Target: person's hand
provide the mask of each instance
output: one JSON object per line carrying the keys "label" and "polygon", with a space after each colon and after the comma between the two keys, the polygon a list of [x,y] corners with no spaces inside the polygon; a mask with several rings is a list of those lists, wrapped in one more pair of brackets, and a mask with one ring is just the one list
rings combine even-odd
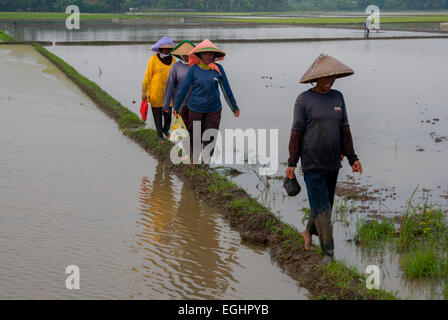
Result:
{"label": "person's hand", "polygon": [[288,167],[286,170],[286,177],[290,179],[293,179],[295,176],[295,171],[296,167]]}
{"label": "person's hand", "polygon": [[234,112],[234,116],[237,118],[238,118],[240,114],[240,110],[238,109]]}
{"label": "person's hand", "polygon": [[164,107],[163,111],[167,113],[171,111],[169,109],[165,109]]}
{"label": "person's hand", "polygon": [[175,118],[176,116],[177,118],[178,114],[174,108],[173,109],[173,114]]}
{"label": "person's hand", "polygon": [[360,172],[358,173],[362,174],[363,170],[362,166],[360,162],[361,161],[355,161],[352,167],[352,171],[353,173],[356,172]]}
{"label": "person's hand", "polygon": [[146,93],[142,93],[142,101],[147,101],[147,97]]}

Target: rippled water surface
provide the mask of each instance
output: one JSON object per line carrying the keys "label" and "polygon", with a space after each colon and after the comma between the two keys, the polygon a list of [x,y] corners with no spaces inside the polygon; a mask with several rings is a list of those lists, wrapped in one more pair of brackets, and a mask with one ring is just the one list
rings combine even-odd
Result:
{"label": "rippled water surface", "polygon": [[[214,209],[196,197],[191,188],[184,184],[133,142],[122,135],[113,121],[108,118],[81,92],[53,66],[29,46],[0,46],[0,258],[0,299],[130,299],[308,299],[307,291],[298,287],[296,282],[273,265],[267,251],[241,243],[240,237]],[[70,291],[65,288],[67,265],[78,265],[81,277],[80,290]]]}

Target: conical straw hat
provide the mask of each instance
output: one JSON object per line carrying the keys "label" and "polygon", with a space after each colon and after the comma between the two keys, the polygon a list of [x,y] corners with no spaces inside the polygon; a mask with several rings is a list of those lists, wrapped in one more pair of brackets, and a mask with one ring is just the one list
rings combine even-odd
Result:
{"label": "conical straw hat", "polygon": [[167,36],[165,36],[163,37],[150,49],[156,52],[160,53],[160,49],[164,48],[168,48],[171,49],[175,47],[175,43]]}
{"label": "conical straw hat", "polygon": [[319,56],[313,63],[301,78],[300,83],[304,83],[315,82],[317,79],[329,76],[335,76],[336,78],[340,78],[352,75],[355,72],[350,68],[336,59],[328,55],[324,54],[320,54]]}
{"label": "conical straw hat", "polygon": [[187,40],[185,40],[174,48],[173,49],[171,52],[171,54],[180,59],[181,59],[182,56],[187,55],[188,55],[191,50],[194,49],[195,45],[191,42]]}
{"label": "conical straw hat", "polygon": [[222,60],[226,54],[226,53],[217,47],[214,43],[207,39],[206,39],[199,44],[191,51],[190,50],[190,55],[194,54],[196,55],[203,52],[211,52],[215,53],[216,60]]}

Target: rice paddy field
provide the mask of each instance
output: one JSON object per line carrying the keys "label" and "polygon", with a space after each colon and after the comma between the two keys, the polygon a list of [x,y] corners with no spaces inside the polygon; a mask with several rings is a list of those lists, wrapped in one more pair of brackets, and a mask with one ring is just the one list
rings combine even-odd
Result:
{"label": "rice paddy field", "polygon": [[[5,31],[0,40],[9,41],[8,35],[17,40],[80,41],[113,39],[154,41],[164,34],[174,39],[211,37],[228,54],[222,62],[241,111],[240,119],[234,118],[224,103],[221,130],[230,129],[278,130],[276,172],[269,176],[259,175],[260,163],[250,164],[248,156],[251,145],[244,147],[245,164],[229,165],[218,162],[225,150],[217,148],[212,168],[232,181],[298,231],[302,231],[310,211],[304,181],[299,167],[297,174],[303,189],[297,198],[288,197],[282,187],[287,158],[292,112],[296,97],[311,86],[299,84],[299,79],[319,53],[328,53],[356,70],[354,76],[336,81],[334,88],[344,93],[356,151],[364,167],[364,175],[353,174],[345,159],[340,171],[332,217],[334,225],[335,259],[363,274],[368,265],[377,265],[381,271],[381,287],[401,299],[446,299],[448,295],[448,198],[447,169],[448,157],[447,104],[444,92],[448,67],[448,39],[432,39],[433,32],[445,34],[435,27],[448,19],[446,13],[386,16],[381,21],[396,30],[381,30],[380,35],[422,35],[428,38],[364,41],[362,31],[356,28],[341,28],[341,25],[362,23],[362,17],[345,14],[330,16],[294,17],[292,12],[276,16],[196,14],[154,14],[157,18],[170,19],[146,32],[137,26],[119,25],[113,28],[93,21],[83,35],[66,32],[54,27],[58,22],[33,22],[30,15],[21,22],[18,14],[0,13],[0,24]],[[127,192],[122,211],[143,213],[142,219],[129,215],[123,221],[127,226],[126,249],[114,241],[114,249],[124,258],[106,270],[112,274],[121,268],[126,271],[120,278],[119,286],[127,286],[131,278],[134,285],[124,291],[131,297],[154,297],[153,285],[170,298],[219,298],[248,296],[264,299],[262,287],[254,285],[256,276],[246,280],[245,265],[260,265],[257,274],[269,274],[269,279],[280,284],[271,298],[286,299],[314,299],[305,288],[288,285],[284,274],[276,272],[276,265],[266,260],[266,252],[256,248],[240,246],[238,239],[215,214],[214,208],[209,207],[154,160],[149,164],[123,139],[118,139],[123,152],[128,152],[137,164],[130,165],[155,174],[140,174],[126,165],[120,169],[121,175],[108,182],[112,185],[127,176],[126,185],[136,192]],[[151,55],[150,45],[88,46],[53,46],[47,49],[63,59],[130,110],[138,114],[140,87],[147,62]],[[168,242],[171,221],[178,225],[194,213],[194,220],[210,216],[201,230],[212,226],[211,242],[197,235],[197,258],[204,254],[201,242],[217,250],[217,257],[199,261],[212,273],[198,273],[187,252],[185,233],[180,233]],[[286,37],[354,37],[357,41],[340,41],[265,43],[220,43],[219,39],[281,38]],[[96,136],[95,123],[103,139],[115,134],[90,107],[87,115],[71,106],[67,111],[74,118],[91,123],[84,136]],[[31,66],[42,66],[28,53],[0,45],[3,63],[25,61]],[[63,196],[65,213],[70,214],[85,195],[72,190]],[[83,178],[100,184],[101,176],[92,176],[81,168],[82,156],[69,166],[84,173]],[[3,180],[20,189],[23,180],[13,178],[4,166],[1,172]],[[11,101],[9,90],[19,91],[18,83],[7,90],[3,86],[0,101],[7,106]],[[14,198],[4,197],[11,213],[23,210]],[[14,284],[5,282],[10,287],[9,296],[21,296],[13,287],[21,284],[16,273]],[[185,253],[177,262],[167,258],[173,248]],[[59,207],[54,204],[36,202],[42,213]],[[47,67],[48,72],[34,71],[41,77],[55,80],[54,71]],[[79,251],[85,263],[92,263],[93,251]],[[60,89],[70,97],[87,105],[86,99],[74,95],[72,90]],[[155,254],[159,247],[163,254],[157,259],[148,261],[147,249]],[[158,198],[152,190],[167,190],[174,195]],[[175,265],[187,260],[188,278]],[[178,26],[180,16],[193,25],[183,29]],[[77,141],[78,152],[87,155],[83,148],[85,142]],[[204,20],[219,24],[216,28],[203,26]],[[71,174],[68,178],[81,186],[84,182]],[[88,228],[81,224],[82,229],[94,231],[98,224],[92,223]],[[107,201],[93,203],[100,212]],[[3,138],[3,147],[8,149],[13,142]],[[25,255],[27,248],[21,247],[15,256]],[[105,234],[109,237],[116,226],[112,224]],[[106,205],[112,212],[119,201]],[[55,246],[51,254],[57,255],[61,247]],[[148,268],[158,269],[154,279]],[[14,27],[10,19],[18,19],[19,26]],[[10,217],[9,228],[18,227]],[[92,296],[100,296],[95,288],[91,288]],[[108,163],[111,168],[118,168],[120,163]],[[161,277],[168,276],[172,281],[162,282]],[[30,171],[38,173],[42,163]],[[95,273],[107,263],[103,259]],[[61,15],[43,19],[64,19]],[[102,16],[104,20],[123,17]],[[17,158],[24,151],[17,148]],[[127,162],[119,152],[121,163]],[[136,279],[145,279],[144,286]],[[151,118],[146,126],[153,127]],[[115,148],[108,139],[106,145]],[[125,264],[128,258],[134,265]],[[229,256],[237,256],[229,263]],[[326,24],[338,24],[334,28]],[[53,264],[63,263],[56,259]],[[36,178],[36,189],[40,180]]]}

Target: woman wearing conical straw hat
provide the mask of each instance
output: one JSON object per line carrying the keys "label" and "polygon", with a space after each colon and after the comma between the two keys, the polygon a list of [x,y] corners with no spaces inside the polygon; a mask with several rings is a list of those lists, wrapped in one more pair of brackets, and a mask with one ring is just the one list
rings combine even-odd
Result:
{"label": "woman wearing conical straw hat", "polygon": [[314,62],[302,77],[300,83],[317,83],[314,87],[300,94],[295,103],[293,121],[289,145],[289,156],[286,176],[292,180],[295,176],[295,169],[300,156],[311,212],[306,229],[302,234],[305,241],[305,250],[312,250],[312,234],[317,235],[324,254],[331,257],[334,255],[333,230],[331,215],[338,173],[341,166],[341,155],[346,156],[353,171],[362,174],[362,166],[354,151],[352,138],[348,120],[346,107],[342,93],[336,90],[331,89],[336,79],[352,75],[354,71],[339,61],[329,55],[321,54]]}
{"label": "woman wearing conical straw hat", "polygon": [[[209,40],[205,39],[192,50],[189,54],[189,63],[191,67],[188,71],[174,105],[173,112],[175,116],[179,111],[181,105],[188,93],[190,93],[188,105],[188,122],[187,126],[190,134],[190,160],[191,166],[198,162],[199,156],[198,152],[194,152],[194,140],[202,141],[202,137],[205,130],[210,129],[218,130],[221,118],[221,113],[222,107],[220,98],[219,87],[220,85],[227,102],[235,117],[239,117],[240,112],[230,87],[229,82],[223,67],[215,62],[219,60],[223,60],[226,54]],[[205,149],[209,144],[213,145],[205,150],[210,150],[210,154],[202,154],[206,169],[213,154],[213,149],[215,142],[214,136],[208,141],[204,141],[201,146]],[[199,122],[201,126],[201,137],[195,137],[193,128],[195,123]]]}
{"label": "woman wearing conical straw hat", "polygon": [[[195,48],[194,44],[188,40],[185,40],[172,49],[171,54],[180,60],[172,66],[168,80],[164,97],[164,112],[172,113],[172,105],[174,105],[176,101],[177,96],[179,92],[185,77],[190,67],[189,62],[189,57],[188,55],[191,50]],[[179,112],[185,124],[189,123],[188,122],[188,110],[187,106],[189,97],[187,97],[181,106]]]}
{"label": "woman wearing conical straw hat", "polygon": [[164,135],[168,136],[171,123],[171,113],[167,113],[163,112],[164,95],[169,75],[171,68],[175,61],[171,55],[171,49],[174,48],[175,44],[169,37],[164,36],[150,49],[156,53],[149,59],[142,86],[142,100],[146,100],[150,103],[156,129],[160,143],[164,141]]}

